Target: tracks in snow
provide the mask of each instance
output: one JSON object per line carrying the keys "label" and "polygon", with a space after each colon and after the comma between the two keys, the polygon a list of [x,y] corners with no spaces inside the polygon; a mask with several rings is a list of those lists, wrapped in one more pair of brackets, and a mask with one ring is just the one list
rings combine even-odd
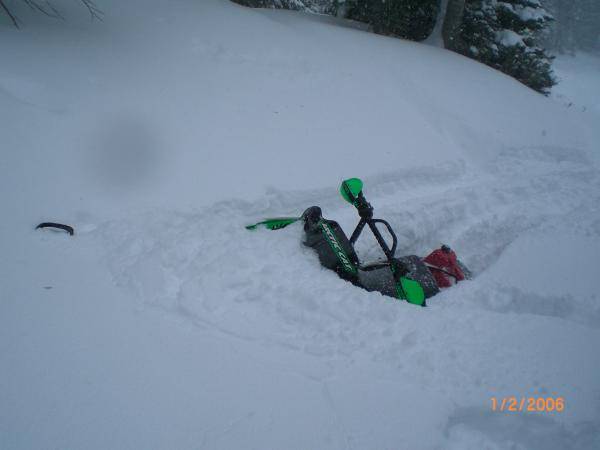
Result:
{"label": "tracks in snow", "polygon": [[[365,351],[384,355],[390,336],[397,336],[397,323],[417,313],[375,293],[367,293],[339,280],[334,274],[321,268],[315,255],[301,245],[301,226],[293,226],[278,232],[248,232],[242,226],[264,216],[298,214],[311,204],[320,204],[326,217],[338,220],[349,235],[357,220],[355,212],[339,198],[336,188],[326,190],[283,192],[269,189],[264,198],[252,203],[235,200],[217,203],[209,209],[193,212],[151,212],[123,223],[112,223],[102,231],[112,271],[118,284],[136,293],[141,305],[159,308],[184,317],[199,326],[245,339],[272,343],[301,350],[314,355],[345,358],[354,353]],[[388,220],[399,235],[399,254],[424,254],[443,242],[452,245],[476,274],[485,273],[509,245],[525,233],[555,227],[579,227],[583,232],[600,236],[599,215],[588,214],[600,197],[599,179],[596,170],[586,165],[580,153],[538,149],[513,149],[501,155],[483,172],[460,162],[431,167],[385,173],[375,179],[365,179],[365,191],[378,216]],[[358,251],[365,259],[378,256],[374,242],[365,239],[358,243]],[[471,307],[480,308],[474,295],[463,295],[472,301]],[[535,308],[522,310],[535,315]]]}

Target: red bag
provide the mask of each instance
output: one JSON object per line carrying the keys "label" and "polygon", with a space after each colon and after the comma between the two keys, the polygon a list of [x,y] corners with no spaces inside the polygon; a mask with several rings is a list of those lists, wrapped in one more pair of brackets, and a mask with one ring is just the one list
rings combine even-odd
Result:
{"label": "red bag", "polygon": [[449,287],[465,279],[465,276],[458,264],[455,252],[445,245],[438,249],[437,249],[424,258],[424,262],[427,264],[437,283],[438,287],[442,288]]}

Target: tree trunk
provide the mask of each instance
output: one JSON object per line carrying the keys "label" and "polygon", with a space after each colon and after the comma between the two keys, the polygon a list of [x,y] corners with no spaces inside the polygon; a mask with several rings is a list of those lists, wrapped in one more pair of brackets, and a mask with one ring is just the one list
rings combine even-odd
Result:
{"label": "tree trunk", "polygon": [[431,34],[425,42],[431,45],[444,48],[444,44],[442,36],[442,30],[446,12],[447,7],[449,0],[441,0],[440,2],[439,9],[434,28]]}
{"label": "tree trunk", "polygon": [[462,41],[460,38],[460,28],[462,23],[465,3],[465,0],[448,0],[446,11],[443,24],[442,33],[445,48],[455,50],[461,48]]}

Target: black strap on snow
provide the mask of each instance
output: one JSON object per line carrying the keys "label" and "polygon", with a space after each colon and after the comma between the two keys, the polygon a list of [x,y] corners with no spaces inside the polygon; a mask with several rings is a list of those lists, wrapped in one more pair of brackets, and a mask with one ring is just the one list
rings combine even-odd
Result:
{"label": "black strap on snow", "polygon": [[44,222],[37,225],[36,229],[46,228],[49,227],[54,228],[61,229],[69,233],[71,236],[74,235],[74,231],[73,227],[64,224],[49,222]]}

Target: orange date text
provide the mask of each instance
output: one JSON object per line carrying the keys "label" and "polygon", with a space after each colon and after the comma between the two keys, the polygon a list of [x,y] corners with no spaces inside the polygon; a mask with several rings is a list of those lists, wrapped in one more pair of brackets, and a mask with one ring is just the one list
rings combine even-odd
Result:
{"label": "orange date text", "polygon": [[565,402],[563,397],[518,397],[513,396],[509,397],[491,397],[491,407],[492,411],[503,412],[562,412],[565,408]]}

